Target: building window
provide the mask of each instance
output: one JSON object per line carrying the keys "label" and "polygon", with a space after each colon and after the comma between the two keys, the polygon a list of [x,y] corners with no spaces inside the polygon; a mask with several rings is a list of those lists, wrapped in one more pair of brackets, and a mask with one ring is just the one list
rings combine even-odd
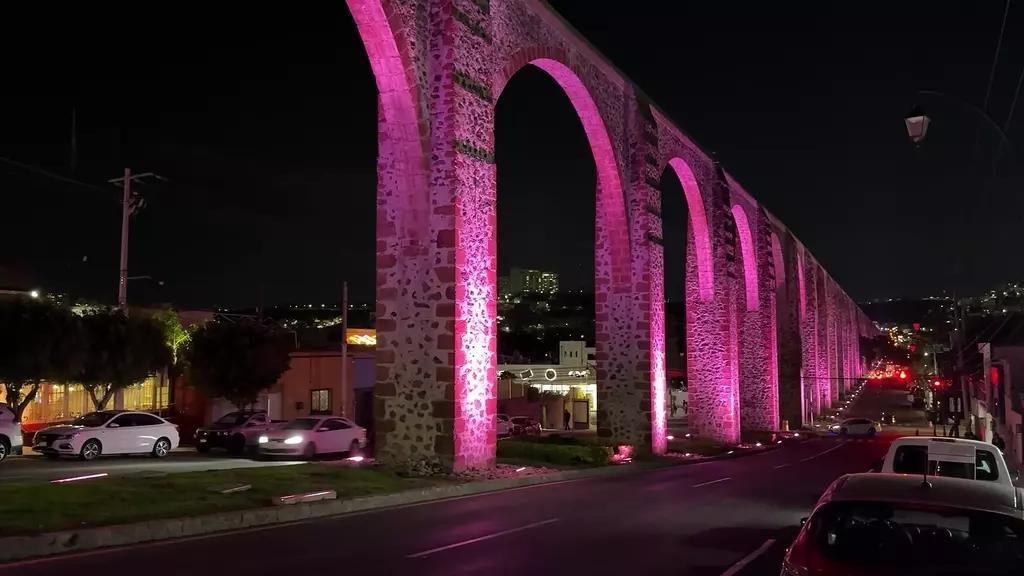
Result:
{"label": "building window", "polygon": [[316,389],[311,391],[310,414],[331,414],[331,389]]}

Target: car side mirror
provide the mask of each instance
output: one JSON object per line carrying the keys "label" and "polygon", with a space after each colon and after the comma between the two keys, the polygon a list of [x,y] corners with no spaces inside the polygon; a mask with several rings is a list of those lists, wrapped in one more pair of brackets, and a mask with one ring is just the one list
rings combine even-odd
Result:
{"label": "car side mirror", "polygon": [[873,462],[870,471],[873,472],[879,472],[883,469],[884,463],[884,459],[878,459]]}
{"label": "car side mirror", "polygon": [[117,428],[121,426],[117,423],[112,423],[108,424],[109,429],[110,428]]}

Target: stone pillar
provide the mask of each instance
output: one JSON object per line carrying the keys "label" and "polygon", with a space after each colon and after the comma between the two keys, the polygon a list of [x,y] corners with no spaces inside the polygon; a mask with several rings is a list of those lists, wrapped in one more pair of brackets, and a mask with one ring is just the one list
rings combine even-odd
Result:
{"label": "stone pillar", "polygon": [[702,294],[698,276],[698,259],[694,241],[687,241],[686,317],[689,395],[688,415],[690,428],[695,434],[727,443],[739,442],[738,335],[733,312],[735,308],[732,273],[729,268],[734,258],[735,230],[729,225],[729,192],[720,168],[716,167],[714,178],[702,184],[701,197],[706,215],[711,247],[711,289]]}
{"label": "stone pillar", "polygon": [[774,336],[772,286],[765,284],[767,263],[771,259],[767,233],[767,217],[757,209],[734,204],[732,209],[737,233],[737,246],[735,262],[736,324],[739,328],[739,360],[740,422],[742,430],[773,430],[777,424],[777,388],[773,376]]}
{"label": "stone pillar", "polygon": [[830,318],[828,284],[827,276],[819,264],[815,263],[816,290],[817,302],[816,306],[818,315],[817,330],[817,343],[818,359],[816,376],[819,396],[819,407],[823,413],[831,408],[831,388],[832,384],[831,361],[829,342],[829,330]]}
{"label": "stone pillar", "polygon": [[818,370],[819,355],[818,328],[817,268],[810,256],[799,246],[798,251],[799,269],[802,273],[799,279],[801,319],[802,360],[804,396],[810,402],[809,411],[816,417],[821,414],[821,396],[819,391]]}

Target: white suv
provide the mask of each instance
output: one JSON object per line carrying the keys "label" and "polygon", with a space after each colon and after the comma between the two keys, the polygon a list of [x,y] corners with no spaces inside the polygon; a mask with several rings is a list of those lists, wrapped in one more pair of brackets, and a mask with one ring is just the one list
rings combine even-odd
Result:
{"label": "white suv", "polygon": [[929,476],[942,476],[999,483],[1012,487],[1014,480],[1000,451],[991,444],[975,440],[945,437],[912,436],[899,438],[893,441],[885,458],[874,466],[879,472],[918,475],[923,476],[926,470]]}
{"label": "white suv", "polygon": [[16,420],[16,413],[6,404],[0,402],[0,462],[4,461],[10,454],[21,455],[23,450],[22,431],[20,422]]}

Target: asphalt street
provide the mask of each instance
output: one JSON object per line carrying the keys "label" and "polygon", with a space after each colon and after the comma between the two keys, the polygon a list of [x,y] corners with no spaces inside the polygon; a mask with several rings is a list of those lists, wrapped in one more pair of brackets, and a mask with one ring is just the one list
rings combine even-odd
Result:
{"label": "asphalt street", "polygon": [[[248,574],[334,574],[343,570],[361,574],[467,575],[472,574],[608,574],[735,575],[777,574],[784,550],[826,486],[842,473],[866,471],[885,452],[893,433],[886,431],[874,438],[821,437],[786,445],[761,454],[626,475],[565,482],[227,534],[142,545],[4,565],[0,569],[5,576],[30,576],[102,573],[140,565],[148,576]],[[849,414],[866,416],[899,400],[897,392],[867,388]],[[184,460],[210,461],[205,457],[176,456]],[[82,471],[77,462],[67,464]]]}

